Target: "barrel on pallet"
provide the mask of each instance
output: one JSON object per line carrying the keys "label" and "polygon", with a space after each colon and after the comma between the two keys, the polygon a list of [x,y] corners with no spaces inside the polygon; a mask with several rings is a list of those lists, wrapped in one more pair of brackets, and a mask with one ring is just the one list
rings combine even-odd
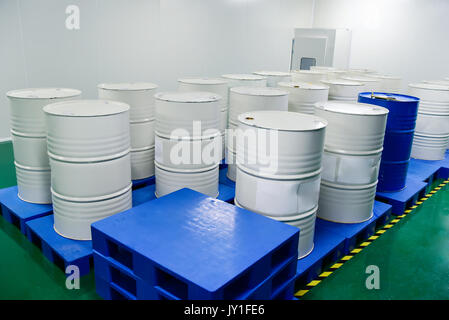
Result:
{"label": "barrel on pallet", "polygon": [[309,254],[313,248],[314,229],[320,184],[321,162],[324,143],[324,135],[327,122],[316,116],[284,111],[255,111],[241,114],[238,118],[239,122],[237,140],[237,156],[236,205],[286,223],[299,227],[301,231],[299,243],[299,257],[303,257]]}
{"label": "barrel on pallet", "polygon": [[381,192],[393,192],[401,190],[405,187],[407,173],[410,157],[419,103],[419,98],[405,95],[375,92],[366,92],[359,95],[359,102],[381,106],[389,110],[379,173],[379,178],[377,190]]}

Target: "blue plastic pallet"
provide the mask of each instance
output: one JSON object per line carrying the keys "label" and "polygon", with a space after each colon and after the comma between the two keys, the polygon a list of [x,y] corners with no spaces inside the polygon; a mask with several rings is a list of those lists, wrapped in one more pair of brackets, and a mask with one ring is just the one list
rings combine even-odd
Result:
{"label": "blue plastic pallet", "polygon": [[35,204],[23,201],[17,197],[18,190],[17,186],[13,186],[8,188],[0,189],[0,200],[1,208],[0,212],[3,216],[6,221],[17,226],[24,235],[26,232],[26,228],[25,223],[28,221],[45,216],[51,214],[53,209],[51,204]]}
{"label": "blue plastic pallet", "polygon": [[[145,186],[133,191],[133,207],[141,204],[148,201],[155,200],[156,198],[155,194],[155,190],[156,186],[154,184],[152,185]],[[219,184],[219,194],[217,198],[218,199],[229,203],[233,203],[235,195],[235,188],[223,184]]]}
{"label": "blue plastic pallet", "polygon": [[406,186],[403,190],[396,192],[376,192],[376,200],[392,205],[392,215],[402,215],[404,211],[407,208],[414,205],[416,202],[426,194],[426,188],[429,183],[414,179],[407,175]]}
{"label": "blue plastic pallet", "polygon": [[417,180],[427,182],[428,184],[426,191],[427,194],[430,190],[433,182],[438,178],[447,179],[449,176],[449,155],[446,151],[445,159],[441,160],[431,161],[429,160],[411,159],[409,165],[408,173],[410,177]]}
{"label": "blue plastic pallet", "polygon": [[375,233],[377,221],[381,216],[385,215],[388,211],[392,209],[391,206],[386,206],[382,203],[375,201],[373,211],[373,216],[368,220],[364,222],[352,224],[348,223],[337,223],[323,220],[318,218],[316,221],[316,225],[324,228],[334,233],[344,236],[345,240],[344,245],[343,254],[347,254],[355,248],[359,242],[367,239]]}
{"label": "blue plastic pallet", "polygon": [[155,176],[152,176],[147,178],[136,180],[132,180],[132,189],[135,190],[146,186],[155,184]]}
{"label": "blue plastic pallet", "polygon": [[[113,259],[106,257],[95,251],[94,252],[94,263],[96,280],[99,279],[99,284],[97,287],[97,292],[103,299],[112,299],[114,289],[117,296],[115,299],[138,300],[180,300],[180,298],[173,295],[159,286],[153,287],[149,285],[142,279],[134,274],[132,270],[118,263]],[[276,268],[268,278],[255,288],[247,293],[246,296],[242,296],[241,299],[250,300],[266,300],[284,297],[287,299],[293,295],[293,288],[290,293],[287,289],[291,285],[292,279],[296,279],[296,261],[297,257],[293,257]]]}
{"label": "blue plastic pallet", "polygon": [[302,259],[298,260],[297,271],[297,279],[296,284],[299,286],[303,286],[316,278],[324,270],[325,266],[338,260],[344,255],[344,249],[345,237],[342,235],[329,230],[320,224],[316,224],[314,240],[314,248],[310,254]]}
{"label": "blue plastic pallet", "polygon": [[188,189],[183,189],[174,193],[146,203],[93,224],[92,229],[94,250],[114,260],[120,265],[129,269],[136,275],[152,286],[158,286],[180,299],[240,299],[269,276],[276,267],[297,255],[299,229],[290,226]]}
{"label": "blue plastic pallet", "polygon": [[26,234],[30,242],[34,243],[38,247],[40,248],[43,254],[47,259],[61,268],[65,272],[66,267],[70,265],[74,265],[78,266],[81,276],[89,273],[92,262],[92,241],[80,241],[64,238],[55,232],[53,226],[54,222],[53,215],[49,215],[44,217],[43,217],[26,222]]}
{"label": "blue plastic pallet", "polygon": [[231,180],[227,177],[227,166],[226,168],[220,169],[219,172],[219,183],[222,184],[235,188],[235,182]]}

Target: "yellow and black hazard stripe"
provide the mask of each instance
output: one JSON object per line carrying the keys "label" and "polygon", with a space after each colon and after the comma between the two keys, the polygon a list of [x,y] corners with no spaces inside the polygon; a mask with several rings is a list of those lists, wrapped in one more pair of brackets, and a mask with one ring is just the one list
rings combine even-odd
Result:
{"label": "yellow and black hazard stripe", "polygon": [[381,228],[375,232],[375,234],[371,236],[360,244],[347,255],[343,256],[340,260],[329,267],[327,271],[323,272],[314,280],[310,282],[301,289],[295,293],[295,297],[302,297],[313,288],[322,282],[326,278],[330,276],[334,271],[338,269],[369,245],[381,235],[391,228],[403,218],[409,214],[420,205],[425,201],[431,197],[444,186],[449,183],[449,178],[440,184],[427,194],[420,199],[412,206],[406,210],[404,212],[402,215],[396,216],[385,225]]}

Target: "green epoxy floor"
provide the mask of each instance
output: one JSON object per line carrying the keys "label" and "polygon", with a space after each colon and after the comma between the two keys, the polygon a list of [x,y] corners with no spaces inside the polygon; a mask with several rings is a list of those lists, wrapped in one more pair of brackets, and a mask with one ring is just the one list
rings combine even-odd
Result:
{"label": "green epoxy floor", "polygon": [[[311,299],[449,299],[449,186],[445,186],[433,196],[362,251],[305,295],[302,299],[306,300]],[[81,279],[81,290],[68,290],[65,286],[65,273],[46,260],[38,249],[33,245],[14,227],[0,217],[0,299],[98,299],[95,290],[93,272]],[[0,188],[16,185],[13,162],[12,148],[10,143],[0,143]],[[369,265],[379,266],[380,276],[380,290],[369,290],[364,286],[368,275],[364,272]]]}

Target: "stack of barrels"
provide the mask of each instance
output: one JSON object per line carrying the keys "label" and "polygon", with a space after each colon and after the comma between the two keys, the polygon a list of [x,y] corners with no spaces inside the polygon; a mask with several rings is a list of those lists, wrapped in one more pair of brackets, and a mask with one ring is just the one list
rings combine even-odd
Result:
{"label": "stack of barrels", "polygon": [[409,91],[410,95],[420,98],[418,113],[412,151],[412,157],[425,160],[440,160],[444,159],[445,154],[449,141],[449,85],[427,84],[425,83],[409,84]]}
{"label": "stack of barrels", "polygon": [[217,94],[221,96],[220,103],[220,124],[219,128],[221,133],[222,147],[222,152],[221,159],[225,158],[224,157],[225,151],[225,131],[227,127],[228,119],[228,81],[222,79],[200,78],[186,78],[178,80],[178,90],[181,92],[190,92],[194,91],[211,92]]}
{"label": "stack of barrels", "polygon": [[77,240],[91,240],[91,223],[132,207],[131,182],[130,147],[129,106],[123,103],[105,100],[75,100],[47,105],[43,108],[46,118],[48,146],[48,151],[52,173],[51,178],[51,187],[54,217],[54,228],[56,232],[65,237]]}
{"label": "stack of barrels", "polygon": [[364,91],[365,87],[364,83],[356,81],[347,80],[341,79],[329,79],[320,81],[328,86],[329,86],[329,100],[348,101],[352,101],[356,102],[358,98],[358,94]]}
{"label": "stack of barrels", "polygon": [[253,74],[265,77],[267,78],[267,82],[266,86],[269,87],[277,87],[279,82],[287,82],[291,80],[291,74],[287,72],[271,71],[258,71],[253,73]]}
{"label": "stack of barrels", "polygon": [[157,89],[157,85],[150,83],[111,83],[107,84],[102,84],[98,85],[98,95],[100,99],[112,100],[127,103],[130,107],[129,117],[130,121],[131,153],[131,168],[132,180],[138,180],[154,176],[154,161],[155,151],[154,126],[155,122],[154,111],[154,95]]}
{"label": "stack of barrels", "polygon": [[235,161],[235,157],[236,153],[235,148],[236,142],[235,140],[236,136],[234,131],[238,126],[238,116],[243,113],[250,111],[261,110],[271,110],[288,111],[288,92],[280,89],[264,87],[234,87],[230,89],[228,129],[229,128],[227,139],[226,158],[226,163],[228,164],[227,177],[234,182],[236,180]]}
{"label": "stack of barrels", "polygon": [[314,106],[316,102],[328,101],[329,87],[323,84],[316,83],[296,82],[279,82],[278,84],[280,89],[285,90],[289,92],[288,99],[288,111],[309,114],[314,114]]}
{"label": "stack of barrels", "polygon": [[238,116],[238,125],[240,132],[237,139],[237,176],[235,204],[239,206],[300,228],[300,234],[298,252],[300,258],[304,257],[312,251],[320,184],[321,162],[325,133],[326,121],[315,116],[283,111],[256,111],[244,113]]}
{"label": "stack of barrels", "polygon": [[222,145],[219,127],[220,120],[221,96],[210,92],[169,92],[156,94],[156,129],[155,134],[156,152],[155,163],[156,185],[156,196],[160,197],[183,188],[189,188],[212,197],[218,197],[218,187],[219,163],[221,159],[221,151]]}
{"label": "stack of barrels", "polygon": [[381,106],[389,110],[387,121],[377,187],[377,191],[382,192],[394,192],[399,191],[406,187],[406,180],[412,145],[418,108],[419,99],[415,97],[405,95],[386,93],[375,93],[367,92],[359,94],[359,102]]}
{"label": "stack of barrels", "polygon": [[382,150],[388,110],[381,107],[365,104],[328,101],[330,102],[316,103],[315,115],[328,121],[323,157],[323,168],[318,209],[318,218],[339,223],[359,223],[370,219],[373,213],[373,208],[379,170],[379,166]]}
{"label": "stack of barrels", "polygon": [[55,102],[69,100],[77,98],[81,95],[80,91],[72,89],[54,88],[41,88],[39,89],[24,89],[11,91],[6,94],[10,101],[11,125],[11,131],[14,153],[18,190],[18,197],[25,201],[35,203],[51,203],[50,181],[51,177],[51,173],[47,149],[47,141],[45,121],[45,115],[42,109],[46,105]]}

